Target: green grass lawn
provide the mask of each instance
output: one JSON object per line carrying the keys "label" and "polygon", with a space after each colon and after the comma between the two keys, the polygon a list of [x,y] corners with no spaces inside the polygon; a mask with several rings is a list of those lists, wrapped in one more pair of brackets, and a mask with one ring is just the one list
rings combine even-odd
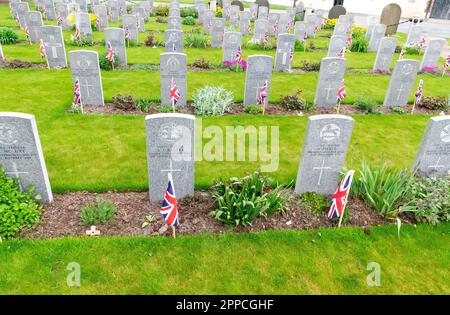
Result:
{"label": "green grass lawn", "polygon": [[[422,225],[416,227],[403,225],[400,240],[394,225],[373,228],[370,237],[360,228],[325,229],[306,231],[277,231],[247,234],[228,234],[221,236],[204,235],[179,237],[175,240],[169,237],[77,238],[67,238],[47,240],[21,240],[5,241],[0,244],[0,294],[446,294],[450,293],[448,266],[450,255],[448,251],[450,224],[444,224],[437,227]],[[66,268],[70,262],[79,263],[81,270],[81,285],[77,287],[67,287],[66,279],[70,272]],[[367,264],[377,262],[381,267],[380,286],[367,286]]]}

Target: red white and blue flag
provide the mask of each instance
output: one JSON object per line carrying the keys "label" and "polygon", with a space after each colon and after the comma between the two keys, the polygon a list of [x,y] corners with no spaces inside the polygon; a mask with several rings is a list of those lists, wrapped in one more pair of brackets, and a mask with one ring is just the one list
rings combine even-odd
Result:
{"label": "red white and blue flag", "polygon": [[351,46],[352,44],[353,39],[352,38],[352,33],[350,33],[347,38],[346,42],[347,46]]}
{"label": "red white and blue flag", "polygon": [[426,42],[426,38],[423,36],[420,38],[419,45],[421,47],[425,46]]}
{"label": "red white and blue flag", "polygon": [[170,88],[170,101],[173,108],[175,107],[176,103],[180,100],[181,96],[180,92],[173,78],[172,77]]}
{"label": "red white and blue flag", "polygon": [[345,86],[344,79],[342,79],[342,84],[339,90],[338,91],[337,102],[340,103],[346,96],[346,90]]}
{"label": "red white and blue flag", "polygon": [[266,79],[263,85],[260,89],[257,100],[258,105],[265,105],[268,93],[268,82]]}
{"label": "red white and blue flag", "polygon": [[415,103],[417,106],[420,102],[423,94],[423,81],[422,78],[419,82],[419,85],[415,94]]}
{"label": "red white and blue flag", "polygon": [[115,52],[110,42],[108,42],[107,45],[107,53],[106,58],[107,58],[109,62],[114,63]]}
{"label": "red white and blue flag", "polygon": [[177,202],[173,182],[172,176],[169,172],[168,177],[168,184],[167,188],[162,204],[160,212],[167,224],[173,227],[177,227],[179,223],[179,217],[178,215]]}
{"label": "red white and blue flag", "polygon": [[46,55],[46,53],[44,43],[42,39],[40,39],[40,47],[39,52],[40,50],[40,55],[41,59],[44,59]]}
{"label": "red white and blue flag", "polygon": [[80,87],[79,80],[77,79],[74,84],[74,93],[73,106],[76,107],[80,106],[81,104],[81,98]]}
{"label": "red white and blue flag", "polygon": [[332,203],[328,215],[328,219],[330,220],[338,218],[342,216],[345,206],[347,202],[354,173],[354,170],[350,170],[339,185],[336,191],[332,196]]}
{"label": "red white and blue flag", "polygon": [[405,50],[403,49],[401,49],[399,57],[399,60],[403,60],[404,58]]}
{"label": "red white and blue flag", "polygon": [[57,24],[58,26],[62,26],[63,22],[63,20],[61,16],[59,14],[57,17]]}
{"label": "red white and blue flag", "polygon": [[240,63],[242,62],[242,52],[241,47],[240,45],[237,51],[236,50],[235,58],[235,62],[239,64]]}
{"label": "red white and blue flag", "polygon": [[30,36],[30,32],[28,26],[26,26],[25,29],[25,35],[27,40],[30,40],[31,34]]}
{"label": "red white and blue flag", "polygon": [[291,46],[290,51],[290,63],[292,66],[294,55],[294,50]]}
{"label": "red white and blue flag", "polygon": [[274,33],[277,33],[278,29],[278,23],[274,23],[273,25],[273,29]]}
{"label": "red white and blue flag", "polygon": [[292,25],[290,21],[286,26],[286,32],[289,33]]}
{"label": "red white and blue flag", "polygon": [[43,15],[44,19],[47,19],[47,10],[45,5],[44,4],[43,11]]}
{"label": "red white and blue flag", "polygon": [[81,35],[81,34],[80,30],[78,26],[75,26],[75,31],[74,38],[76,39],[80,39]]}
{"label": "red white and blue flag", "polygon": [[449,69],[450,67],[450,53],[445,60],[444,63],[444,71],[446,71],[448,67]]}
{"label": "red white and blue flag", "polygon": [[132,40],[131,39],[131,33],[128,28],[127,26],[125,29],[125,36],[128,41]]}
{"label": "red white and blue flag", "polygon": [[303,36],[302,40],[302,44],[304,45],[308,36],[307,37],[307,33],[305,30]]}
{"label": "red white and blue flag", "polygon": [[346,48],[344,47],[342,47],[340,51],[338,53],[337,57],[342,58],[346,57],[345,56],[345,52]]}
{"label": "red white and blue flag", "polygon": [[18,23],[20,26],[20,21],[18,13],[17,12],[15,17],[16,23]]}
{"label": "red white and blue flag", "polygon": [[268,32],[265,32],[265,33],[262,40],[263,42],[263,44],[267,44],[269,41],[269,36]]}
{"label": "red white and blue flag", "polygon": [[315,24],[313,31],[315,33],[317,33],[319,30],[318,26],[316,25]]}

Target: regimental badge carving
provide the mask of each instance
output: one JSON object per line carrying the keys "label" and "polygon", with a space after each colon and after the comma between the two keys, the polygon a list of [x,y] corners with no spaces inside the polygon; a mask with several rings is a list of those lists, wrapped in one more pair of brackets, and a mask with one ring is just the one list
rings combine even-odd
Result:
{"label": "regimental badge carving", "polygon": [[442,142],[449,143],[450,141],[450,125],[448,125],[444,127],[440,134],[440,138]]}
{"label": "regimental badge carving", "polygon": [[0,144],[5,145],[12,145],[17,143],[17,131],[14,126],[4,123],[0,123]]}
{"label": "regimental badge carving", "polygon": [[327,124],[321,129],[320,134],[320,138],[323,140],[328,142],[339,139],[340,135],[340,129],[338,125],[334,124]]}

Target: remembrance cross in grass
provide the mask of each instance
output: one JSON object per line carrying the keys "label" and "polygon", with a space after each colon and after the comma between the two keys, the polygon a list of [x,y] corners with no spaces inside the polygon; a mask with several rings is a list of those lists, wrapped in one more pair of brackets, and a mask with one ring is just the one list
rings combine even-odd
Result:
{"label": "remembrance cross in grass", "polygon": [[100,235],[100,231],[96,229],[96,226],[91,226],[89,230],[86,230],[86,234],[90,236],[96,236]]}

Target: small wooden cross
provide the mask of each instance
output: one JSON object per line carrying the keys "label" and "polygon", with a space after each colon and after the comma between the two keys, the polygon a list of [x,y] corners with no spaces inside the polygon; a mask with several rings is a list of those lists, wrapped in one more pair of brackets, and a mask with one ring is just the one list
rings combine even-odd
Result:
{"label": "small wooden cross", "polygon": [[96,226],[91,226],[90,230],[86,230],[86,234],[90,236],[96,236],[100,235],[100,231],[96,229]]}

